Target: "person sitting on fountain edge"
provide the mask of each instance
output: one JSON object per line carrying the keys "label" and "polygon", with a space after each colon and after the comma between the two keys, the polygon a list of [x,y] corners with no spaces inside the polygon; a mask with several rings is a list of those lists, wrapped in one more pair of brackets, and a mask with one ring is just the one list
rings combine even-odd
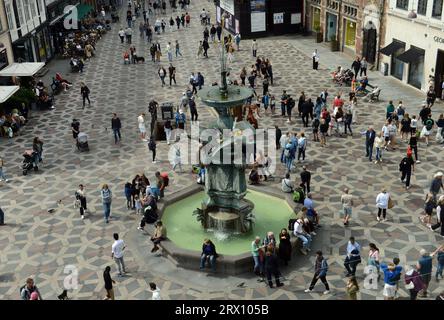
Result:
{"label": "person sitting on fountain edge", "polygon": [[202,248],[201,261],[200,266],[200,270],[202,270],[205,268],[205,264],[208,259],[211,268],[214,273],[216,270],[216,260],[218,256],[215,246],[210,239],[205,239]]}
{"label": "person sitting on fountain edge", "polygon": [[156,228],[154,234],[151,238],[151,240],[154,244],[154,246],[151,252],[155,252],[159,250],[158,244],[159,245],[161,241],[166,240],[167,235],[167,231],[165,226],[163,226],[162,221],[158,221],[156,224]]}
{"label": "person sitting on fountain edge", "polygon": [[259,174],[257,168],[257,166],[253,166],[252,170],[250,171],[249,178],[249,184],[254,185],[255,185],[259,184],[260,180]]}

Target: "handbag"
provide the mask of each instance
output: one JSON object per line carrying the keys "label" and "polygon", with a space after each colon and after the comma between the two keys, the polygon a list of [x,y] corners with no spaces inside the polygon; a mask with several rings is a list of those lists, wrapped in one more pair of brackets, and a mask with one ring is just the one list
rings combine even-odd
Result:
{"label": "handbag", "polygon": [[389,197],[388,204],[388,209],[392,209],[394,206],[395,205],[394,202],[391,197]]}
{"label": "handbag", "polygon": [[405,287],[408,291],[409,290],[414,289],[415,285],[414,285],[413,281],[410,281],[410,283],[406,284]]}

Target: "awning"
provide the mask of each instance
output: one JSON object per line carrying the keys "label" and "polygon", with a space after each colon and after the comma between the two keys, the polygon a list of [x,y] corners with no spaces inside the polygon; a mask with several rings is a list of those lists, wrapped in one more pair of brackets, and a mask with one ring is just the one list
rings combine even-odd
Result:
{"label": "awning", "polygon": [[94,8],[90,5],[84,4],[80,4],[76,7],[77,9],[78,19],[79,21],[85,18],[89,12],[90,13],[93,9]]}
{"label": "awning", "polygon": [[410,63],[418,60],[420,57],[425,55],[425,51],[421,49],[414,47],[410,47],[409,49],[397,57],[397,59],[402,61],[406,63]]}
{"label": "awning", "polygon": [[380,50],[379,52],[385,55],[389,56],[395,52],[399,49],[404,47],[405,45],[406,44],[396,41],[394,41],[387,46],[381,49]]}
{"label": "awning", "polygon": [[18,86],[0,86],[0,103],[2,103],[8,100],[15,92],[19,90],[20,87]]}
{"label": "awning", "polygon": [[0,71],[0,76],[5,76],[3,77],[10,76],[17,77],[34,76],[40,69],[44,67],[45,63],[41,62],[24,62],[22,63],[14,63],[11,65],[5,68]]}

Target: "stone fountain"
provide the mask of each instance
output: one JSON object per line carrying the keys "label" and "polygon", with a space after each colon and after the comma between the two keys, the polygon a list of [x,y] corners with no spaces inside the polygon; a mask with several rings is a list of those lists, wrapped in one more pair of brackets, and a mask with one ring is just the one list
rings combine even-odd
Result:
{"label": "stone fountain", "polygon": [[247,151],[253,149],[254,139],[248,139],[243,133],[250,129],[253,134],[255,129],[246,121],[235,121],[235,113],[234,109],[243,105],[247,99],[253,95],[253,91],[249,88],[227,84],[227,76],[228,72],[224,46],[221,45],[220,61],[221,65],[221,80],[219,86],[205,87],[199,91],[199,97],[203,103],[215,109],[220,117],[206,128],[213,129],[217,137],[213,137],[218,143],[205,155],[201,155],[201,162],[206,168],[205,190],[207,198],[202,201],[201,208],[196,209],[193,214],[197,216],[197,220],[201,222],[204,228],[227,233],[245,233],[252,229],[254,221],[254,216],[252,212],[254,205],[251,201],[244,199],[247,191],[247,185],[245,175],[245,170],[251,155]]}

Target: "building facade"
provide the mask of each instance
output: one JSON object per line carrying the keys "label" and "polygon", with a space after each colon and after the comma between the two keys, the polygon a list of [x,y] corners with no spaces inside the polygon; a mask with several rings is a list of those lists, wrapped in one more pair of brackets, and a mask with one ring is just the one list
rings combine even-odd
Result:
{"label": "building facade", "polygon": [[312,33],[316,33],[317,41],[322,42],[332,42],[332,49],[346,52],[352,55],[364,56],[372,64],[377,64],[378,60],[378,49],[381,44],[381,36],[384,32],[383,25],[385,0],[306,0],[305,5],[304,26],[305,30]]}
{"label": "building facade", "polygon": [[277,35],[302,32],[303,0],[281,0],[277,1],[267,0],[253,0],[249,1],[241,0],[215,0],[216,10],[216,19],[218,23],[221,23],[223,17],[225,17],[225,29],[234,34],[239,32],[243,38],[255,38],[270,35]]}
{"label": "building facade", "polygon": [[383,67],[388,74],[399,80],[423,91],[427,91],[430,85],[434,87],[437,94],[441,95],[444,78],[444,0],[389,0],[389,6],[387,12],[387,25],[385,37],[385,46],[381,50]]}
{"label": "building facade", "polygon": [[0,70],[11,64],[14,60],[12,47],[7,18],[4,5],[0,2]]}
{"label": "building facade", "polygon": [[45,62],[52,58],[53,52],[50,42],[50,38],[46,13],[46,7],[45,0],[4,0],[4,4],[8,22],[14,55],[15,61]]}

